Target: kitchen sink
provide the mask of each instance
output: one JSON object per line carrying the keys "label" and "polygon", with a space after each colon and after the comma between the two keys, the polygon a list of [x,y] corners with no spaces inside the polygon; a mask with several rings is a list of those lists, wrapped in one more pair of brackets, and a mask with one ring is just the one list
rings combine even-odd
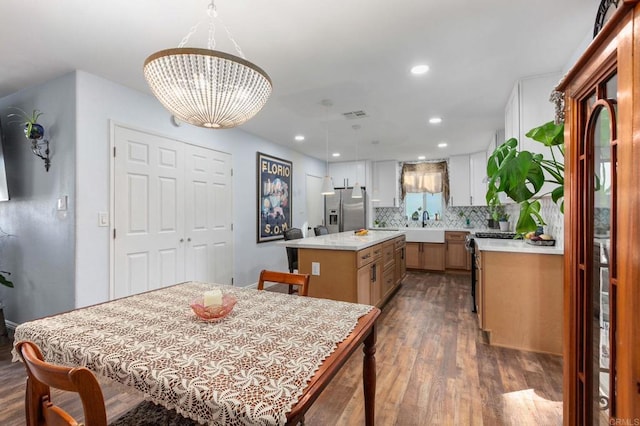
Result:
{"label": "kitchen sink", "polygon": [[440,229],[418,228],[404,228],[407,243],[408,242],[416,242],[439,243],[444,243],[445,239],[445,231]]}

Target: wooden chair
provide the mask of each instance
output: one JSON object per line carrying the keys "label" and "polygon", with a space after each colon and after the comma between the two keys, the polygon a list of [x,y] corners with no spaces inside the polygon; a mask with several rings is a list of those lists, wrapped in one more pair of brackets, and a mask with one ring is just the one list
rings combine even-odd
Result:
{"label": "wooden chair", "polygon": [[325,235],[329,234],[328,228],[325,226],[319,225],[314,228],[314,232],[316,236]]}
{"label": "wooden chair", "polygon": [[[103,394],[96,378],[91,371],[83,367],[74,368],[59,366],[45,362],[40,350],[34,343],[27,341],[21,341],[16,344],[16,350],[21,357],[28,373],[25,402],[26,426],[107,426],[107,418]],[[149,401],[144,401],[108,425],[113,426],[127,426],[144,423],[144,424],[196,426],[198,423],[179,414],[174,410],[168,410]],[[50,388],[78,393],[82,404],[84,415],[84,423],[79,423],[63,409],[51,402]]]}
{"label": "wooden chair", "polygon": [[51,402],[50,387],[66,391],[78,393],[83,406],[85,426],[107,426],[107,419],[103,396],[99,383],[91,371],[83,367],[74,368],[58,366],[45,362],[41,352],[35,344],[27,341],[21,341],[16,344],[16,350],[21,357],[28,373],[25,406],[27,426],[42,426],[46,425],[61,426],[66,425],[75,426],[79,423],[66,412]]}
{"label": "wooden chair", "polygon": [[[298,268],[298,249],[291,247],[286,247],[287,253],[289,272],[292,273]],[[290,228],[283,233],[284,240],[290,240],[299,239],[303,238],[303,234],[301,229],[297,228]]]}
{"label": "wooden chair", "polygon": [[261,270],[260,277],[258,284],[258,290],[264,290],[264,282],[269,282],[299,287],[298,292],[300,296],[308,296],[308,287],[310,278],[309,274],[298,274],[265,270]]}

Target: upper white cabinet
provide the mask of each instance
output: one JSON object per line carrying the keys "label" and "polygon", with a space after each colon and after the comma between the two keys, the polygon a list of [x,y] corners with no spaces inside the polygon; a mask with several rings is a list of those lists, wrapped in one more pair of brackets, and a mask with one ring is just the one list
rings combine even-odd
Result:
{"label": "upper white cabinet", "polygon": [[470,184],[471,206],[486,206],[487,178],[486,170],[487,162],[486,151],[482,151],[470,155],[469,169],[470,169]]}
{"label": "upper white cabinet", "polygon": [[352,187],[357,182],[362,186],[366,186],[366,161],[359,161],[357,162],[337,162],[329,164],[329,171],[335,187]]}
{"label": "upper white cabinet", "polygon": [[374,207],[399,207],[399,181],[398,162],[394,161],[379,161],[373,163],[373,192],[370,196]]}
{"label": "upper white cabinet", "polygon": [[470,159],[469,155],[461,155],[457,156],[451,156],[449,159],[449,175],[450,195],[449,206],[467,206],[471,205],[470,178]]}
{"label": "upper white cabinet", "polygon": [[486,150],[468,155],[450,156],[449,161],[450,206],[486,206],[486,190],[487,186],[486,181]]}
{"label": "upper white cabinet", "polygon": [[[550,95],[562,77],[561,73],[554,73],[524,78],[518,81],[515,85],[505,109],[505,139],[516,138],[519,145],[519,149],[543,154],[546,159],[551,159],[549,149],[542,144],[525,137],[526,133],[532,129],[554,119],[554,104],[549,101]],[[546,183],[540,194],[548,193],[553,187]]]}

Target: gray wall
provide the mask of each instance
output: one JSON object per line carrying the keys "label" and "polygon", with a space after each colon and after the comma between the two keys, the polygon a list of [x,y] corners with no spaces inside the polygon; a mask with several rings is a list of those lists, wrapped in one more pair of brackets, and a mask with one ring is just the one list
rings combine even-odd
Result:
{"label": "gray wall", "polygon": [[[75,241],[73,204],[75,199],[75,149],[76,133],[75,110],[75,79],[72,73],[43,84],[30,88],[0,99],[0,114],[6,139],[4,150],[10,196],[10,201],[0,202],[0,226],[4,231],[13,235],[0,241],[0,269],[10,271],[15,288],[11,290],[0,285],[0,299],[4,301],[5,318],[17,323],[74,308],[75,267],[74,263]],[[29,141],[25,138],[21,123],[10,124],[7,115],[15,112],[8,107],[19,107],[28,112],[38,109],[45,114],[38,120],[45,128],[45,138],[50,139],[52,163],[50,171],[46,173],[43,161],[31,153]],[[57,198],[68,196],[69,209],[65,212],[57,212]]]}

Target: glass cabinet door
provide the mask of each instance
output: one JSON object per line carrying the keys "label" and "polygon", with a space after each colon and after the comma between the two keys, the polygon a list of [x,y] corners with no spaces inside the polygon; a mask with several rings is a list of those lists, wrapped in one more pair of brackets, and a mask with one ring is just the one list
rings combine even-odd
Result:
{"label": "glass cabinet door", "polygon": [[593,92],[581,102],[583,114],[583,139],[580,148],[578,184],[581,189],[578,202],[580,243],[578,250],[578,316],[578,395],[584,408],[579,415],[579,424],[610,425],[610,416],[615,416],[615,334],[616,304],[616,207],[617,124],[616,120],[617,76],[613,74],[597,83]]}

